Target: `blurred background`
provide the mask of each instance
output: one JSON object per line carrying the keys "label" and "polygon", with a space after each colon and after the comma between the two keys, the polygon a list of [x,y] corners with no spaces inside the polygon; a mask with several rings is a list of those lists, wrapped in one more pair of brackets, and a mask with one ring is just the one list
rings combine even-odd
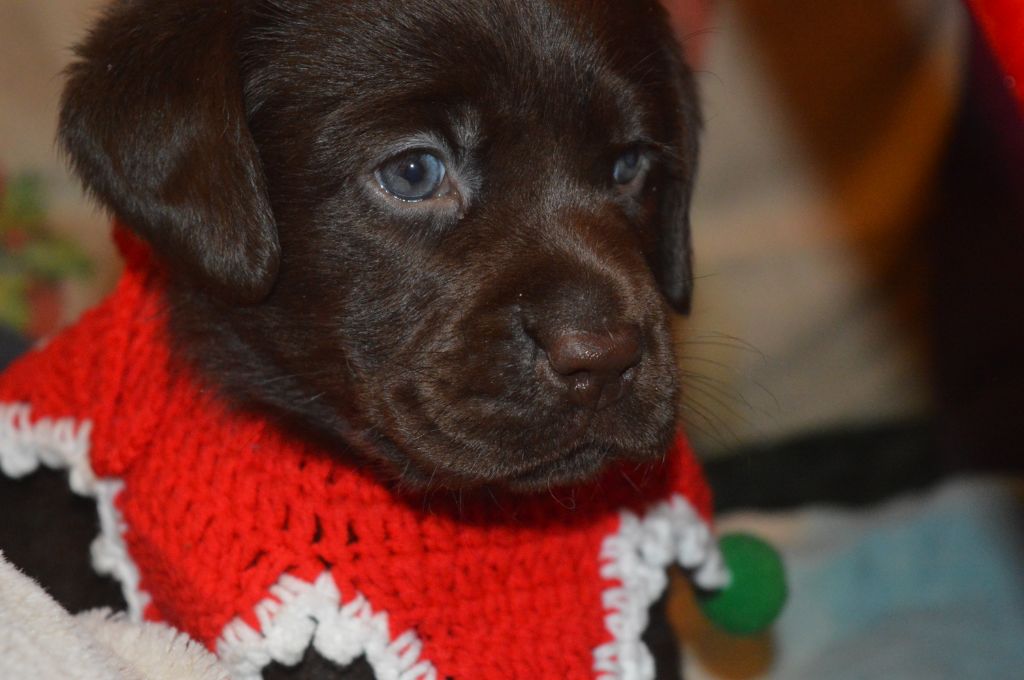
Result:
{"label": "blurred background", "polygon": [[[1024,128],[1009,87],[965,7],[956,0],[722,0],[715,2],[668,0],[697,72],[707,121],[693,214],[697,291],[692,316],[679,320],[679,354],[684,377],[683,419],[708,466],[724,526],[755,531],[773,540],[787,560],[792,598],[774,632],[745,641],[725,637],[700,622],[683,587],[674,602],[691,678],[1010,678],[1024,665],[1024,581],[1019,478],[1024,462]],[[66,172],[53,144],[61,77],[73,45],[104,4],[95,0],[0,0],[0,316],[9,353],[25,345],[18,338],[41,338],[68,322],[110,289],[120,267],[109,241],[107,218],[92,207]]]}

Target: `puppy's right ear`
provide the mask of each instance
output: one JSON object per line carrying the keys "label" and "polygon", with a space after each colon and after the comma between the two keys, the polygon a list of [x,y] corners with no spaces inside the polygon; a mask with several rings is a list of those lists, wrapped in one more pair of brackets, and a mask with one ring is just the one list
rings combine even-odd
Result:
{"label": "puppy's right ear", "polygon": [[253,303],[265,298],[274,284],[281,255],[258,152],[248,128],[236,47],[240,22],[230,2],[215,0],[123,0],[116,2],[76,52],[79,59],[68,69],[69,79],[62,100],[59,140],[85,186],[144,238],[172,268],[190,277],[197,285],[233,302]]}

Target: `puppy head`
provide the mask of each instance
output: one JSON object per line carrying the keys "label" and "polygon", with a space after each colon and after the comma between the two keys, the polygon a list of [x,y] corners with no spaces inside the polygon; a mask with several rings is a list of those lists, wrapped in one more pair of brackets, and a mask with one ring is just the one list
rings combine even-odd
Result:
{"label": "puppy head", "polygon": [[583,480],[614,460],[660,458],[674,430],[677,384],[666,313],[687,308],[690,294],[688,207],[699,123],[693,87],[660,7],[652,0],[459,0],[455,2],[278,0],[161,2],[138,0],[116,4],[79,51],[64,98],[60,139],[86,186],[153,245],[175,275],[172,324],[184,350],[237,401],[260,405],[348,445],[410,484],[495,484],[528,490]]}

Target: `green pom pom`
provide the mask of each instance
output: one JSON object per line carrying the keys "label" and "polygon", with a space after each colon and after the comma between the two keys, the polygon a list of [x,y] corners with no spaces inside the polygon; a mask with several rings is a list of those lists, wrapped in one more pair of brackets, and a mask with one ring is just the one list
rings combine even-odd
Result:
{"label": "green pom pom", "polygon": [[724,560],[731,574],[731,583],[725,588],[698,599],[701,609],[710,621],[728,633],[744,636],[753,635],[763,631],[771,625],[780,613],[787,597],[787,589],[782,561],[778,553],[764,541],[751,535],[738,533],[724,536],[718,541]]}

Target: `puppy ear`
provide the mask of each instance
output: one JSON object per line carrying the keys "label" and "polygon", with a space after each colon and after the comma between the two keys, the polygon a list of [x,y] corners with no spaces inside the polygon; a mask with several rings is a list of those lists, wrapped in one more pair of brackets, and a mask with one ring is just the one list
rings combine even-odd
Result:
{"label": "puppy ear", "polygon": [[675,50],[671,60],[675,67],[673,112],[671,116],[676,153],[669,159],[665,184],[661,189],[659,208],[661,226],[654,270],[661,289],[669,302],[677,312],[685,314],[690,311],[693,288],[692,255],[690,221],[690,204],[696,173],[700,131],[702,124],[697,90],[692,72]]}
{"label": "puppy ear", "polygon": [[274,282],[281,254],[258,151],[248,128],[236,47],[240,21],[227,3],[204,0],[122,0],[113,6],[76,52],[78,60],[69,67],[60,118],[59,141],[84,185],[148,242],[168,264],[211,292],[234,302],[255,303],[267,296]]}

